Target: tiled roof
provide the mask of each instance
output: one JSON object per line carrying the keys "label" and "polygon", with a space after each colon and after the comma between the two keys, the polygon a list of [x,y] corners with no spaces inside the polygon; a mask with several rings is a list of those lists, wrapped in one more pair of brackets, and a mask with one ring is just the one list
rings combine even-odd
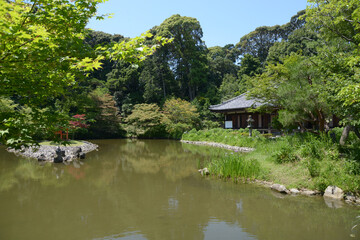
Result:
{"label": "tiled roof", "polygon": [[221,111],[230,110],[241,109],[252,108],[256,108],[265,104],[256,99],[247,99],[246,93],[245,93],[226,101],[220,104],[216,105],[211,105],[209,109],[213,111]]}

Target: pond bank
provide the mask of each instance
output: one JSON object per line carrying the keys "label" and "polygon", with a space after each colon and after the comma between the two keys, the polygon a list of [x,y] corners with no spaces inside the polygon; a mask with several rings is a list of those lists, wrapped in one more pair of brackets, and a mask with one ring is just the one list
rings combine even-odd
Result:
{"label": "pond bank", "polygon": [[8,148],[7,151],[12,152],[18,155],[25,157],[34,158],[40,161],[55,162],[58,155],[56,151],[59,147],[62,161],[71,161],[77,158],[84,158],[86,153],[88,153],[97,149],[98,145],[85,141],[81,141],[83,144],[79,146],[66,146],[60,145],[62,146],[52,145],[43,145],[27,147],[23,147],[19,150]]}
{"label": "pond bank", "polygon": [[[284,183],[278,180],[274,181],[272,177],[267,177],[261,176],[260,179],[253,179],[245,178],[245,182],[255,183],[256,184],[261,185],[281,194],[299,195],[312,196],[323,196],[326,203],[336,208],[342,205],[342,200],[349,204],[360,206],[360,198],[355,194],[349,191],[345,192],[341,189],[335,186],[329,186],[323,191],[316,189],[312,190],[305,187],[301,187],[301,184],[297,184],[300,186],[293,186],[290,183],[289,188],[285,187]],[[181,140],[182,143],[211,146],[218,147],[239,152],[245,152],[249,153],[254,151],[254,148],[238,147],[220,143],[203,141],[195,141]],[[220,176],[217,172],[212,172],[207,168],[199,169],[199,172],[203,175],[210,175],[214,176],[218,178],[224,178],[224,176]],[[277,172],[287,169],[282,168],[278,168],[282,165],[275,164],[272,166],[270,171],[278,166]],[[244,177],[236,177],[237,181],[244,181]],[[234,179],[236,178],[230,177],[225,177],[226,180]],[[263,167],[268,164],[269,163],[264,163]],[[259,180],[262,178],[268,180]],[[260,158],[259,161],[264,160]],[[255,156],[257,155],[255,152]],[[269,175],[271,176],[271,172]]]}
{"label": "pond bank", "polygon": [[185,143],[199,145],[204,145],[209,146],[222,148],[235,151],[236,152],[251,152],[255,150],[254,148],[244,147],[240,147],[228,145],[220,143],[212,142],[200,141],[196,141],[180,140],[180,142]]}

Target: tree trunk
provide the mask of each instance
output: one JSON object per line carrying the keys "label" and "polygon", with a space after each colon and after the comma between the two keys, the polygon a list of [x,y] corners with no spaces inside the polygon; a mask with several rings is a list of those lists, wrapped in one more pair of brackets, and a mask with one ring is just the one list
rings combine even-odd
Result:
{"label": "tree trunk", "polygon": [[341,146],[345,145],[345,143],[349,135],[350,129],[351,131],[351,127],[350,125],[346,125],[342,133],[340,140],[340,145],[343,145]]}
{"label": "tree trunk", "polygon": [[325,128],[325,118],[323,112],[320,110],[318,110],[319,127],[319,131],[322,132],[324,132]]}

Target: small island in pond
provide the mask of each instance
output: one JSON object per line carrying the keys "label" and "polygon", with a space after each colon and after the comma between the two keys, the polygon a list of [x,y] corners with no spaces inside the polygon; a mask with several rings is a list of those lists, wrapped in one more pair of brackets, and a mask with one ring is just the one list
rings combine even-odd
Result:
{"label": "small island in pond", "polygon": [[22,147],[21,149],[17,149],[9,148],[8,151],[26,157],[35,158],[39,161],[45,161],[58,163],[65,162],[69,162],[74,160],[78,158],[83,159],[87,153],[98,149],[98,145],[85,141],[75,141],[71,140],[69,145],[60,145],[56,143],[48,141],[41,142],[39,146]]}

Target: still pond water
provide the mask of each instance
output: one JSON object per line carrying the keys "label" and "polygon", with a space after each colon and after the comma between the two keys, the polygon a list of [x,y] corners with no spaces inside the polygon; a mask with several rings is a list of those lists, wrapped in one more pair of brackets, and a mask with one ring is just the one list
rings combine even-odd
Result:
{"label": "still pond water", "polygon": [[237,184],[203,178],[197,173],[198,163],[209,158],[215,151],[219,154],[224,154],[223,150],[184,144],[175,141],[157,140],[138,141],[122,140],[101,140],[93,142],[99,145],[99,151],[90,153],[83,162],[74,162],[69,165],[59,164],[50,164],[40,165],[34,160],[16,157],[0,147],[0,239],[9,240],[55,240],[60,239],[73,240],[91,239],[95,240],[132,239],[166,240],[177,239],[214,239],[271,240],[290,239],[295,240],[324,239],[329,240],[360,239],[360,232],[351,229],[357,223],[358,208],[345,205],[339,208],[334,208],[334,203],[325,202],[321,197],[288,196],[277,194],[268,189],[251,184]]}

